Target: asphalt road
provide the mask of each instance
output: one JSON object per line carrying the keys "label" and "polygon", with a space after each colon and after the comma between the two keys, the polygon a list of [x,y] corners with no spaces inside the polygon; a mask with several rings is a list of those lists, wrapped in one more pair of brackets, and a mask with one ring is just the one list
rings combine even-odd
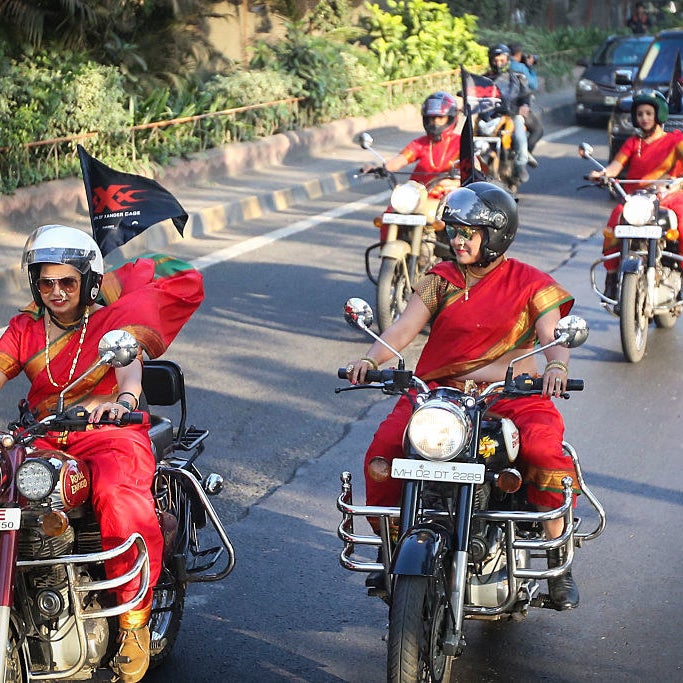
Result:
{"label": "asphalt road", "polygon": [[[365,391],[335,395],[336,368],[366,349],[369,342],[342,321],[341,306],[350,295],[374,300],[374,288],[364,276],[363,249],[376,237],[370,220],[383,207],[381,182],[375,181],[253,223],[234,233],[187,241],[173,248],[184,258],[204,258],[207,299],[167,354],[184,364],[192,422],[212,430],[201,468],[222,473],[227,487],[215,504],[234,542],[238,561],[232,575],[221,584],[190,586],[181,636],[169,662],[144,680],[160,682],[378,682],[384,680],[386,606],[364,595],[363,577],[344,571],[338,563],[336,500],[341,469],[354,472],[355,498],[362,499],[362,455],[378,423],[392,403],[377,392]],[[588,165],[576,157],[577,142],[586,138],[605,159],[604,130],[571,131],[537,149],[541,165],[520,195],[521,229],[510,254],[550,271],[577,297],[575,312],[587,318],[592,332],[587,344],[572,353],[572,376],[586,378],[587,390],[561,405],[567,424],[567,437],[579,450],[588,483],[607,509],[608,527],[603,535],[578,552],[575,574],[581,590],[582,606],[569,614],[538,609],[520,624],[467,622],[468,649],[455,666],[453,681],[677,681],[681,679],[680,635],[683,631],[680,534],[676,524],[683,507],[683,476],[680,472],[683,338],[680,328],[652,331],[646,358],[638,365],[625,364],[621,355],[617,320],[600,309],[588,286],[588,266],[599,253],[602,226],[612,207],[607,196],[593,189],[576,192]],[[288,226],[306,226],[310,227],[242,254],[234,252],[235,243]],[[0,395],[0,410],[7,415],[22,390],[17,379]],[[386,148],[398,148],[402,141],[387,139]],[[328,220],[314,218],[331,211],[338,212]],[[362,202],[345,215],[345,205]]]}

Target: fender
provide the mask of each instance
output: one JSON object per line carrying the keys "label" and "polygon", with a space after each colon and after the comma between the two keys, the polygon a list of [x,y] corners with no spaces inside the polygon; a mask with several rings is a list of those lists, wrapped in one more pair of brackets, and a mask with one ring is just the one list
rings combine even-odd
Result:
{"label": "fender", "polygon": [[380,253],[380,258],[392,258],[398,260],[405,258],[410,253],[411,245],[402,240],[394,240],[396,241],[386,242],[382,247]]}
{"label": "fender", "polygon": [[446,529],[436,524],[425,523],[411,528],[403,537],[397,547],[394,556],[390,573],[398,575],[423,576],[433,576],[437,557],[450,547],[450,537]]}
{"label": "fender", "polygon": [[644,266],[642,258],[635,256],[629,256],[623,259],[620,268],[621,273],[632,273],[639,274],[643,272]]}

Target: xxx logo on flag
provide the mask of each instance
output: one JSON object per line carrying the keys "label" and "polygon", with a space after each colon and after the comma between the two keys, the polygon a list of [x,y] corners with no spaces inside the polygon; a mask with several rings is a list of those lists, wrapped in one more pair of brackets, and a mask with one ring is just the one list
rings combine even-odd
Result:
{"label": "xxx logo on flag", "polygon": [[130,185],[111,185],[104,187],[94,187],[92,191],[93,211],[94,216],[107,212],[112,212],[121,211],[139,202],[144,201],[145,190],[135,189]]}

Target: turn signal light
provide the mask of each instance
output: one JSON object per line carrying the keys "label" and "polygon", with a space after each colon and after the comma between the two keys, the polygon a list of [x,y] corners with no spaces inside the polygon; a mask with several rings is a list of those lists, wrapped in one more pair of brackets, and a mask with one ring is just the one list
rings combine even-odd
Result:
{"label": "turn signal light", "polygon": [[605,227],[603,230],[603,237],[608,238],[613,238],[614,236],[614,229],[611,227]]}
{"label": "turn signal light", "polygon": [[382,227],[383,223],[382,216],[377,216],[373,219],[373,223],[375,227],[380,228]]}
{"label": "turn signal light", "polygon": [[432,225],[435,231],[438,232],[444,230],[446,226],[445,222],[443,220],[437,219],[432,222]]}
{"label": "turn signal light", "polygon": [[672,228],[666,231],[665,237],[667,241],[677,241],[679,238],[679,230],[676,228]]}
{"label": "turn signal light", "polygon": [[494,480],[496,486],[505,493],[513,493],[519,490],[522,484],[522,476],[516,469],[510,468],[506,468],[497,473]]}
{"label": "turn signal light", "polygon": [[67,514],[60,510],[55,510],[41,516],[39,520],[39,525],[41,530],[44,535],[52,537],[60,536],[62,534],[69,528],[69,520]]}
{"label": "turn signal light", "polygon": [[391,470],[390,463],[384,458],[380,457],[376,457],[371,459],[368,465],[368,475],[373,481],[380,482],[387,481],[390,477]]}

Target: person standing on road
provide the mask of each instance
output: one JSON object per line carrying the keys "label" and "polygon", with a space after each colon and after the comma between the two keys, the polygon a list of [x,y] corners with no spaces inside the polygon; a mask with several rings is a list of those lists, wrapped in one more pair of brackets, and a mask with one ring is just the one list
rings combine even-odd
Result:
{"label": "person standing on road", "polygon": [[[622,186],[628,194],[648,186],[647,181],[680,177],[683,173],[683,134],[679,131],[665,132],[662,127],[668,118],[669,109],[665,96],[657,90],[643,89],[634,93],[631,111],[632,122],[639,132],[627,140],[603,171],[594,170],[589,175],[589,179],[617,178],[626,167],[627,180],[644,180],[643,184],[631,183]],[[619,224],[623,208],[621,204],[614,208],[606,225],[602,254],[607,255],[619,252],[619,240],[614,237],[614,227]],[[619,265],[619,258],[605,262],[606,274],[604,294],[611,299],[616,299]],[[683,226],[683,191],[676,190],[661,197],[660,207],[672,209],[676,213],[679,226]],[[679,239],[679,251],[683,256],[683,240]]]}
{"label": "person standing on road", "polygon": [[[466,381],[474,381],[480,389],[504,378],[510,361],[529,351],[538,340],[542,345],[553,341],[555,325],[573,306],[573,297],[547,274],[505,255],[519,227],[517,204],[509,193],[489,182],[475,182],[446,194],[437,213],[444,220],[456,261],[442,261],[421,279],[404,312],[382,335],[382,339],[400,352],[431,322],[431,330],[414,373],[430,384],[463,388]],[[572,461],[564,453],[562,445],[564,422],[550,398],[560,396],[567,386],[569,349],[556,346],[545,351],[547,361],[543,375],[543,395],[496,401],[494,413],[512,419],[520,431],[520,453],[530,502],[540,510],[555,509],[563,504],[562,477],[570,476],[577,481]],[[377,431],[365,457],[366,497],[368,506],[396,506],[400,500],[401,482],[391,478],[378,483],[372,475],[372,462],[377,458],[390,462],[403,454],[403,433],[413,411],[409,396],[403,396]],[[350,383],[363,383],[369,368],[376,369],[393,356],[382,343],[376,341],[362,358],[350,362],[347,368]],[[570,571],[547,582],[555,609],[566,610],[578,606],[579,592]],[[563,531],[563,519],[545,522],[546,538],[557,538]],[[527,357],[515,366],[518,371],[537,375],[535,359]],[[566,559],[560,550],[548,550],[548,567],[558,567]],[[367,585],[381,585],[382,577],[369,575]]]}

